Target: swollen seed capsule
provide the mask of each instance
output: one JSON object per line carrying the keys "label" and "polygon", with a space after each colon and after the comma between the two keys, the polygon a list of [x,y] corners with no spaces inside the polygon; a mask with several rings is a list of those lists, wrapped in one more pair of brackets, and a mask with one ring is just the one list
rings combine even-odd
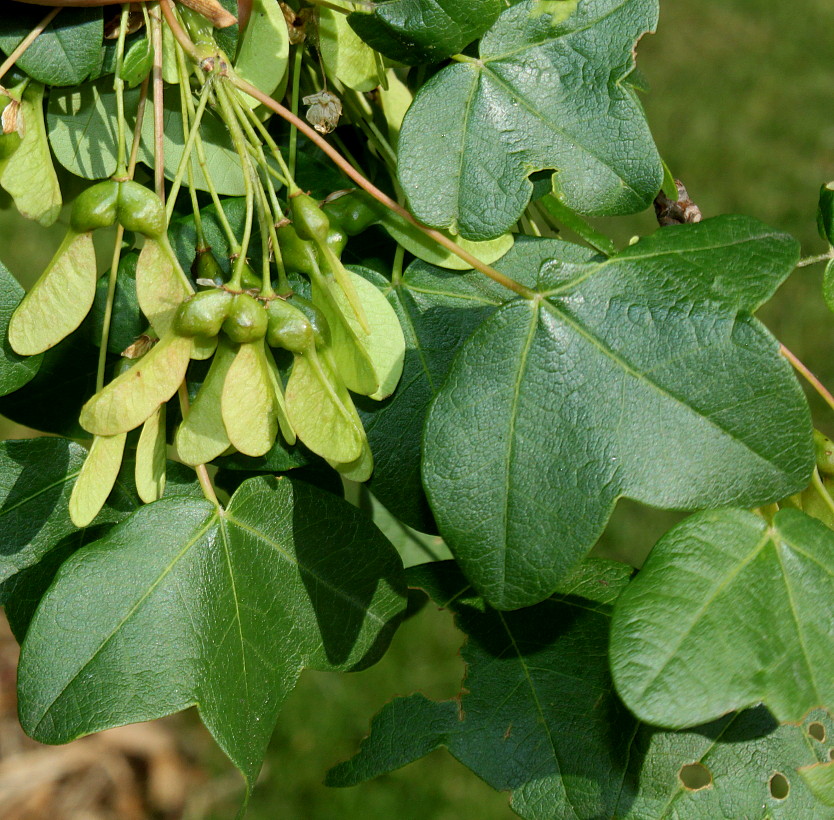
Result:
{"label": "swollen seed capsule", "polygon": [[315,249],[311,242],[301,239],[293,226],[288,224],[278,228],[276,232],[284,265],[287,271],[300,273],[311,276],[318,272],[318,266]]}
{"label": "swollen seed capsule", "polygon": [[231,341],[241,344],[253,342],[263,338],[267,333],[268,319],[267,312],[259,301],[247,294],[239,294],[234,296],[226,318],[222,325],[222,329]]}
{"label": "swollen seed capsule", "polygon": [[167,223],[164,206],[154,192],[138,183],[129,180],[121,183],[118,198],[118,220],[125,230],[137,232],[151,238],[158,238],[164,235],[167,229]]}
{"label": "swollen seed capsule", "polygon": [[330,220],[331,228],[338,227],[351,237],[365,230],[380,218],[374,206],[375,202],[365,191],[355,190],[328,201],[321,207]]}
{"label": "swollen seed capsule", "polygon": [[272,347],[279,347],[294,353],[302,353],[315,343],[314,331],[311,322],[302,312],[282,299],[274,299],[267,304],[268,321],[267,342]]}
{"label": "swollen seed capsule", "polygon": [[83,191],[76,199],[72,207],[70,218],[71,228],[78,233],[111,226],[116,222],[120,184],[112,180],[106,180],[90,187]]}
{"label": "swollen seed capsule", "polygon": [[225,277],[222,268],[210,248],[198,251],[191,269],[192,274],[196,280],[210,280],[218,284],[222,283]]}
{"label": "swollen seed capsule", "polygon": [[256,290],[260,291],[262,284],[262,279],[257,275],[252,267],[248,263],[244,263],[241,280],[242,288],[248,290]]}
{"label": "swollen seed capsule", "polygon": [[298,294],[294,294],[286,301],[303,313],[309,321],[313,330],[315,345],[319,348],[324,347],[329,345],[331,340],[331,334],[328,322],[321,310],[310,301]]}
{"label": "swollen seed capsule", "polygon": [[298,237],[319,243],[326,243],[330,227],[329,219],[313,198],[306,194],[301,193],[291,197],[289,202],[292,221]]}
{"label": "swollen seed capsule", "polygon": [[181,336],[198,336],[213,337],[217,335],[229,313],[234,296],[230,293],[221,289],[212,289],[197,293],[189,299],[181,304],[177,311],[174,322],[174,331]]}

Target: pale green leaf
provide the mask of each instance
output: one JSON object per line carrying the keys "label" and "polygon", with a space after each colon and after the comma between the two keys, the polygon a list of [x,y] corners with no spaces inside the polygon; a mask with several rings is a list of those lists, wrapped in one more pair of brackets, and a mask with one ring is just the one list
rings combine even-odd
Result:
{"label": "pale green leaf", "polygon": [[350,26],[346,15],[323,6],[319,9],[318,22],[318,44],[322,59],[328,74],[335,77],[346,86],[359,92],[369,92],[380,84],[379,68],[375,51],[363,42]]}
{"label": "pale green leaf", "polygon": [[730,710],[764,702],[780,721],[799,721],[816,706],[834,711],[834,615],[829,604],[834,591],[834,533],[822,524],[796,510],[785,509],[777,513],[771,525],[751,512],[732,510],[698,513],[672,529],[655,546],[642,570],[618,602],[612,625],[611,662],[615,685],[629,708],[643,719],[662,726],[683,727],[711,719]]}
{"label": "pale green leaf", "polygon": [[[253,0],[249,20],[235,62],[235,72],[270,97],[279,88],[287,72],[289,52],[289,41],[287,25],[279,4],[271,0]],[[242,98],[250,107],[255,108],[260,104],[254,99],[243,93]]]}

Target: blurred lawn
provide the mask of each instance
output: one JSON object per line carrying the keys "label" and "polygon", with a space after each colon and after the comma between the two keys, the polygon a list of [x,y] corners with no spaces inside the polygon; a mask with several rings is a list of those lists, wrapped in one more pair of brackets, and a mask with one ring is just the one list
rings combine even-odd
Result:
{"label": "blurred lawn", "polygon": [[[818,186],[834,176],[834,5],[828,0],[663,0],[659,34],[640,43],[640,66],[651,86],[644,102],[662,154],[707,216],[735,211],[751,214],[800,238],[805,255],[824,251],[814,220]],[[387,699],[419,689],[437,697],[452,697],[458,691],[463,669],[457,653],[461,638],[447,617],[430,606],[401,628],[387,657],[373,669],[353,675],[306,673],[283,711],[249,816],[253,820],[331,820],[335,818],[371,820],[495,820],[512,817],[505,795],[496,794],[442,752],[380,780],[348,790],[330,790],[320,785],[325,769],[350,754],[366,730],[370,717]],[[830,385],[834,384],[834,362],[830,354],[834,325],[820,297],[821,265],[798,270],[761,315],[771,329]],[[50,257],[62,231],[21,230],[18,219],[0,212],[0,258],[18,275]],[[604,540],[609,550],[646,550],[675,516],[622,504]],[[606,223],[620,243],[635,233],[655,230],[652,214]],[[206,759],[221,779],[229,768],[218,753],[206,750]],[[222,818],[233,817],[236,793],[208,816]],[[833,421],[821,411],[817,425],[834,433]]]}

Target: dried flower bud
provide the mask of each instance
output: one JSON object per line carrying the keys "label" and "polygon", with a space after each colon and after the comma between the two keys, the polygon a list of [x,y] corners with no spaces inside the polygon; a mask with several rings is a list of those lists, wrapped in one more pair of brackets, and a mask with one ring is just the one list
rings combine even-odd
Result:
{"label": "dried flower bud", "polygon": [[309,107],[306,116],[307,121],[320,133],[327,134],[334,130],[342,113],[342,104],[338,97],[332,93],[325,90],[303,98],[303,103]]}

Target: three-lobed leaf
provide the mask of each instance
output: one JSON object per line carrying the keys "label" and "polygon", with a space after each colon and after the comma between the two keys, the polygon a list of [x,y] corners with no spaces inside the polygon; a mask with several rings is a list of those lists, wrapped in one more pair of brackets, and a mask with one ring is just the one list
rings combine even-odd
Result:
{"label": "three-lobed leaf", "polygon": [[[714,817],[831,818],[831,809],[817,801],[796,772],[797,767],[818,765],[827,758],[827,746],[808,734],[813,721],[827,734],[834,725],[826,713],[813,713],[799,726],[778,726],[763,707],[734,714],[687,732],[661,731],[636,720],[616,697],[608,668],[607,650],[611,605],[627,583],[628,567],[593,559],[585,563],[556,596],[531,608],[505,614],[484,605],[451,562],[412,568],[409,572],[410,585],[425,589],[439,605],[450,608],[468,639],[462,651],[467,667],[464,690],[458,700],[435,702],[419,694],[393,700],[373,720],[370,734],[355,757],[328,772],[329,785],[350,786],[402,766],[442,747],[494,788],[512,792],[511,807],[526,820],[621,818],[628,820],[701,820]],[[775,771],[783,774],[791,788],[785,800],[772,795],[769,782]],[[706,778],[697,790],[686,785],[687,769]]]}
{"label": "three-lobed leaf", "polygon": [[[65,562],[38,609],[23,644],[18,678],[21,723],[29,734],[45,742],[62,742],[111,726],[157,717],[195,705],[217,741],[252,786],[281,705],[304,668],[351,670],[378,658],[404,610],[405,598],[399,559],[391,546],[367,519],[343,500],[288,479],[250,478],[238,489],[225,513],[199,499],[166,499],[146,506]],[[90,597],[91,582],[108,595]]]}
{"label": "three-lobed leaf", "polygon": [[624,81],[633,68],[635,41],[656,26],[659,0],[584,0],[573,3],[526,0],[504,11],[480,42],[479,56],[446,67],[421,87],[403,123],[399,139],[399,177],[414,214],[425,223],[454,230],[467,239],[486,240],[510,230],[525,209],[534,190],[528,175],[542,169],[555,169],[554,184],[560,198],[573,210],[589,214],[622,214],[642,210],[651,203],[661,185],[664,172],[636,94]]}
{"label": "three-lobed leaf", "polygon": [[461,349],[427,416],[422,477],[439,529],[471,581],[499,609],[527,606],[545,598],[598,539],[619,496],[664,508],[689,509],[730,504],[753,506],[793,494],[806,486],[813,464],[810,418],[804,397],[775,340],[751,314],[792,270],[798,256],[797,242],[748,217],[719,217],[694,225],[666,228],[608,259],[560,240],[520,240],[500,264],[500,271],[536,288],[537,298],[510,300],[480,325]]}
{"label": "three-lobed leaf", "polygon": [[643,719],[662,726],[685,727],[720,716],[730,710],[764,702],[780,721],[799,721],[817,706],[834,711],[831,659],[834,654],[834,620],[829,603],[834,589],[834,532],[797,510],[785,509],[776,514],[771,524],[754,514],[739,510],[707,511],[692,516],[668,532],[654,548],[643,569],[618,602],[612,624],[611,661],[616,688],[630,709]]}

